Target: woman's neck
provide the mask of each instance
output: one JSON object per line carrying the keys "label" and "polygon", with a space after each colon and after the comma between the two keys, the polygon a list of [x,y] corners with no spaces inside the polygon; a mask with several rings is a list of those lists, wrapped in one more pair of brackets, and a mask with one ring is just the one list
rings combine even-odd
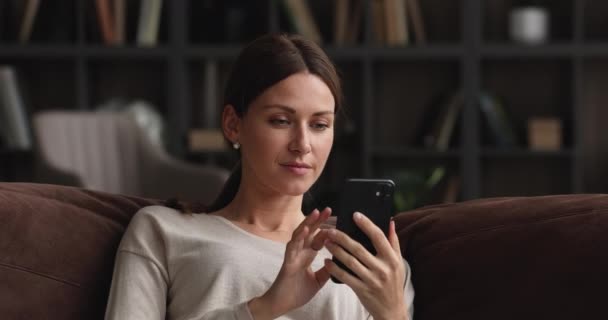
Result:
{"label": "woman's neck", "polygon": [[298,196],[280,195],[260,192],[259,189],[249,188],[240,188],[235,197],[219,214],[232,221],[250,226],[261,231],[268,232],[282,231],[291,233],[305,218],[301,210],[302,200],[302,195]]}

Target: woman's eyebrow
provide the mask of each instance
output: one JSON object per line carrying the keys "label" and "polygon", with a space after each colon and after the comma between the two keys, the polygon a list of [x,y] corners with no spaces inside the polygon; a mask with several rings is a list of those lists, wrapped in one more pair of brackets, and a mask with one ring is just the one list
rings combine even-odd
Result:
{"label": "woman's eyebrow", "polygon": [[[281,109],[292,114],[296,114],[296,110],[290,107],[284,105],[276,104],[270,104],[272,105],[268,105],[264,106],[264,109],[268,109],[277,108]],[[326,111],[319,111],[314,113],[313,115],[316,116],[329,114],[333,115],[335,113],[332,111],[328,110]]]}

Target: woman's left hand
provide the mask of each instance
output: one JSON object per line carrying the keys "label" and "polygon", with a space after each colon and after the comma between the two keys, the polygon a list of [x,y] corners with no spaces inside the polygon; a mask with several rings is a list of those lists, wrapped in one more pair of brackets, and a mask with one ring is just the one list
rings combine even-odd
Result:
{"label": "woman's left hand", "polygon": [[352,270],[359,278],[352,275],[328,259],[324,260],[329,273],[353,289],[363,305],[376,320],[387,319],[408,319],[404,296],[405,268],[400,249],[398,238],[395,229],[394,221],[390,222],[388,240],[380,228],[379,228],[363,214],[355,213],[353,219],[358,226],[371,240],[377,252],[375,257],[359,243],[337,229],[332,229],[328,235],[328,240],[325,244],[329,251],[346,266]]}

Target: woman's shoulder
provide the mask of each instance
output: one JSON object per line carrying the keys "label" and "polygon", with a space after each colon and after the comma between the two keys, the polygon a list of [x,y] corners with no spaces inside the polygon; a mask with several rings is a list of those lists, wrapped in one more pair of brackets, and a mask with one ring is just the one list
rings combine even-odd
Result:
{"label": "woman's shoulder", "polygon": [[193,221],[191,220],[202,218],[208,214],[204,213],[185,213],[180,211],[176,209],[165,206],[157,205],[152,205],[150,206],[142,207],[135,213],[130,223],[148,222],[152,221],[158,223],[181,223],[185,222],[188,223]]}
{"label": "woman's shoulder", "polygon": [[208,219],[206,213],[197,214],[181,212],[175,209],[164,206],[156,205],[143,207],[135,213],[130,222],[122,239],[128,242],[131,239],[141,239],[141,240],[153,238],[168,241],[176,235],[187,234],[190,229],[194,228],[198,225],[206,226],[206,223],[201,223]]}

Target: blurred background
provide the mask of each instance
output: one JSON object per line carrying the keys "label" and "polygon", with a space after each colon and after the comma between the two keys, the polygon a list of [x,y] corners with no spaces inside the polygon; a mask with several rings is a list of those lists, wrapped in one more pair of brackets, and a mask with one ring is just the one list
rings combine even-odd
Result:
{"label": "blurred background", "polygon": [[608,192],[608,135],[603,132],[608,110],[608,1],[597,0],[170,0],[0,0],[0,181],[29,181],[77,185],[106,191],[156,197],[172,197],[180,184],[196,190],[198,184],[185,182],[188,178],[201,180],[212,171],[229,171],[238,159],[219,133],[222,94],[231,66],[243,45],[263,33],[283,31],[301,34],[321,44],[339,68],[343,81],[346,100],[345,112],[338,121],[335,146],[324,173],[311,192],[317,205],[333,205],[344,178],[392,178],[397,184],[395,204],[399,211],[426,205],[488,197]]}

